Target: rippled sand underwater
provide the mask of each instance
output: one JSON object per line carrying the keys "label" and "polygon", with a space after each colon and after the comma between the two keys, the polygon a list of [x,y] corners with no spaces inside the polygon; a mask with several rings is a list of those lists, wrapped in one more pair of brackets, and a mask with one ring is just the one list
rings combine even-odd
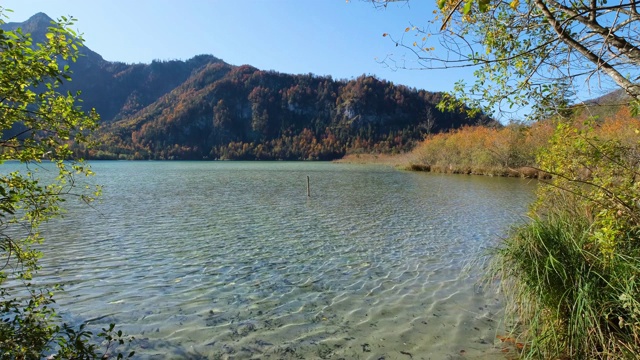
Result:
{"label": "rippled sand underwater", "polygon": [[[114,322],[127,333],[135,336],[136,357],[142,359],[481,359],[504,359],[503,347],[497,335],[504,335],[502,308],[495,292],[479,288],[480,267],[476,263],[511,225],[521,220],[533,195],[534,184],[522,180],[423,174],[397,171],[382,167],[318,163],[99,162],[93,165],[105,194],[96,211],[73,206],[65,219],[48,226],[42,283],[62,283],[66,291],[58,301],[67,320],[76,323],[92,319],[95,327]],[[311,177],[312,198],[306,197],[306,175]]]}

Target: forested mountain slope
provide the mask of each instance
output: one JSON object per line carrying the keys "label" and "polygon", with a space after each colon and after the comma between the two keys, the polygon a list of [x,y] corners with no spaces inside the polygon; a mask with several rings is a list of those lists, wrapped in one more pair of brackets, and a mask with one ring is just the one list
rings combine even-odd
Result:
{"label": "forested mountain slope", "polygon": [[[326,160],[338,158],[349,152],[396,152],[410,149],[427,134],[467,125],[496,124],[486,116],[468,117],[465,112],[443,112],[435,108],[443,94],[409,88],[365,75],[349,80],[335,80],[330,77],[310,74],[294,75],[260,70],[248,65],[238,66],[230,65],[211,55],[200,55],[188,60],[155,61],[150,64],[129,64],[108,61],[84,46],[81,59],[71,65],[73,81],[65,84],[63,90],[80,91],[84,108],[95,108],[101,116],[102,126],[98,133],[98,146],[92,150],[76,149],[86,158],[133,159],[321,159]],[[31,33],[36,41],[43,37],[50,20],[45,14],[39,13],[23,23],[7,23],[4,28],[22,27],[23,31]]]}

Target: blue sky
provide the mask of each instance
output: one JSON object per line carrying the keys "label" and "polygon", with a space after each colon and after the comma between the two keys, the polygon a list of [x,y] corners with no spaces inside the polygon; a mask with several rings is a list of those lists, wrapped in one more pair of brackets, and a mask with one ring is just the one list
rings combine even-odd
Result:
{"label": "blue sky", "polygon": [[14,12],[9,14],[9,21],[23,21],[38,12],[43,12],[53,18],[70,15],[78,19],[75,27],[83,34],[87,46],[108,60],[132,63],[147,63],[153,60],[187,59],[197,54],[211,54],[233,65],[249,64],[265,70],[273,70],[289,73],[311,73],[349,79],[364,74],[373,74],[396,83],[433,91],[451,90],[454,82],[463,77],[471,78],[470,70],[428,71],[404,70],[392,71],[377,61],[389,56],[396,60],[406,60],[410,66],[414,58],[381,34],[386,33],[401,35],[407,26],[426,24],[435,8],[435,0],[423,0],[394,4],[384,9],[377,9],[370,3],[358,0],[277,0],[192,0],[186,1],[164,0],[91,0],[2,0],[2,6]]}

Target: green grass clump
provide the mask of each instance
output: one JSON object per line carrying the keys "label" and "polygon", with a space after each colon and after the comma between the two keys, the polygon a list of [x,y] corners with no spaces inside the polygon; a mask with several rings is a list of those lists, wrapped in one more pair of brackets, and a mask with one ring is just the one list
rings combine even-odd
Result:
{"label": "green grass clump", "polygon": [[527,358],[557,359],[638,358],[640,351],[640,285],[637,280],[640,270],[640,257],[617,254],[612,261],[603,262],[590,245],[590,228],[588,219],[565,214],[552,214],[517,229],[498,251],[493,264],[493,273],[501,278],[501,287],[507,297],[510,312],[519,322],[519,342],[525,344],[523,354]]}

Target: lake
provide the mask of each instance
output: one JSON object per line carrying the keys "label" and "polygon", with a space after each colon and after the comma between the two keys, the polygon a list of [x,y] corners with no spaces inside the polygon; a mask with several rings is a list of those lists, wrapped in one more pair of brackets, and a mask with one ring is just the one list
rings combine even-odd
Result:
{"label": "lake", "polygon": [[[104,185],[102,200],[92,207],[68,202],[68,215],[45,226],[44,269],[37,280],[41,284],[62,283],[66,291],[57,297],[65,320],[76,324],[88,320],[99,327],[114,321],[125,332],[136,337],[138,359],[182,358],[199,359],[319,359],[479,359],[504,358],[495,335],[504,334],[502,307],[497,294],[478,285],[481,257],[512,225],[521,222],[534,195],[535,183],[528,180],[405,172],[385,167],[311,162],[93,162],[94,181]],[[310,179],[311,197],[307,197],[307,175]]]}

